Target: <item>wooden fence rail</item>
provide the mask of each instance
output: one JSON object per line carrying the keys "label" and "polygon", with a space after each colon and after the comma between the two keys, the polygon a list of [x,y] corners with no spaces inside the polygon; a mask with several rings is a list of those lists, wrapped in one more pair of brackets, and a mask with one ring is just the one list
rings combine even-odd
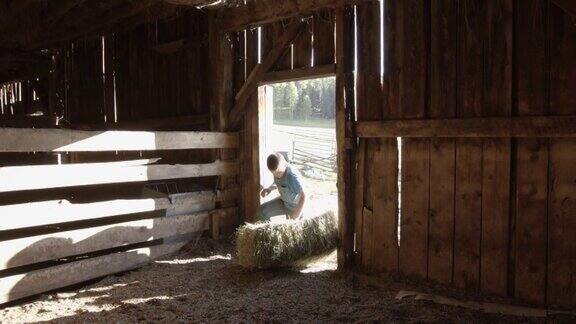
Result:
{"label": "wooden fence rail", "polygon": [[180,131],[163,132],[131,131],[90,131],[58,129],[0,128],[0,152],[92,152],[115,151],[139,151],[162,150],[204,149],[215,148],[239,148],[239,138],[237,133],[202,132]]}
{"label": "wooden fence rail", "polygon": [[181,165],[145,165],[157,161],[157,159],[141,160],[114,162],[55,165],[29,166],[5,167],[0,168],[0,192],[5,192],[79,186],[121,183],[141,182],[159,180],[226,175],[233,175],[238,173],[239,169],[237,162],[223,162],[219,161],[207,164]]}
{"label": "wooden fence rail", "polygon": [[475,118],[447,119],[411,120],[367,121],[354,123],[357,136],[363,138],[409,137],[418,138],[431,138],[435,137],[456,138],[508,138],[512,137],[523,138],[544,138],[557,137],[572,138],[576,137],[576,116],[531,117],[497,117]]}
{"label": "wooden fence rail", "polygon": [[166,215],[178,214],[182,211],[187,211],[200,204],[237,199],[239,192],[237,188],[216,192],[204,191],[184,193],[154,198],[125,199],[88,203],[73,204],[66,200],[57,200],[0,206],[0,235],[4,232],[39,226],[47,226],[69,222],[75,222],[109,218],[120,215],[148,212],[162,210],[167,210]]}

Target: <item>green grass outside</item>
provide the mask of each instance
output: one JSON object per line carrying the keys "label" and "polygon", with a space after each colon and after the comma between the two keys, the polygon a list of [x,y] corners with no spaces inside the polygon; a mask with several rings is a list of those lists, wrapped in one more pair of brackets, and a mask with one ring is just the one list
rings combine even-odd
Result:
{"label": "green grass outside", "polygon": [[306,127],[329,128],[335,128],[335,119],[310,119],[306,121],[304,120],[300,120],[278,119],[273,120],[274,125],[291,126]]}

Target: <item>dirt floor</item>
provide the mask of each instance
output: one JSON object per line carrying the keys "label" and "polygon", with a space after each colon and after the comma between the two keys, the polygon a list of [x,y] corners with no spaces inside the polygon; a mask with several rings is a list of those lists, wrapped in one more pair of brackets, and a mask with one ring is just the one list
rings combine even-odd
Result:
{"label": "dirt floor", "polygon": [[34,322],[81,323],[156,322],[166,323],[181,322],[532,322],[537,320],[518,317],[506,317],[407,299],[398,301],[395,296],[402,287],[393,281],[380,278],[377,285],[367,283],[355,275],[335,271],[335,264],[333,256],[302,269],[289,269],[269,271],[249,272],[235,265],[230,255],[230,244],[203,239],[187,247],[178,255],[161,260],[143,268],[120,275],[108,277],[89,286],[43,296],[36,300],[0,310],[0,323]]}

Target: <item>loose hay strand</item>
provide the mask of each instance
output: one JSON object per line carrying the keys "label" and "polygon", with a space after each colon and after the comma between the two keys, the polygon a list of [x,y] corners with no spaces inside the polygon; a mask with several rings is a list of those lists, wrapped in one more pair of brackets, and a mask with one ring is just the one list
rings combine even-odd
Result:
{"label": "loose hay strand", "polygon": [[338,237],[337,222],[333,211],[328,211],[318,216],[298,221],[287,221],[275,223],[246,224],[238,229],[236,237],[238,263],[242,266],[249,269],[262,269],[296,265],[318,256],[329,254],[337,247]]}

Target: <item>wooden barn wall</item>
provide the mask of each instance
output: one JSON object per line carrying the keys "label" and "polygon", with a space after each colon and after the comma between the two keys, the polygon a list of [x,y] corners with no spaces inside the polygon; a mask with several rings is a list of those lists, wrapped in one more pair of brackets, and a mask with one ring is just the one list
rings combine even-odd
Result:
{"label": "wooden barn wall", "polygon": [[[0,304],[139,267],[158,257],[176,252],[191,240],[221,225],[237,225],[239,192],[237,187],[239,134],[211,132],[209,86],[207,81],[209,52],[207,15],[202,11],[181,10],[175,16],[98,38],[82,39],[66,45],[54,52],[49,75],[0,84],[0,218]],[[221,162],[215,152],[225,150],[232,152],[230,159]],[[226,188],[218,186],[219,179],[230,179]]]}
{"label": "wooden barn wall", "polygon": [[[207,84],[203,79],[206,73],[208,54],[208,38],[207,17],[203,12],[185,11],[174,17],[138,26],[132,30],[106,35],[101,38],[74,42],[63,51],[64,69],[61,73],[66,81],[64,122],[74,127],[101,128],[124,128],[127,124],[131,129],[146,130],[210,130]],[[175,152],[144,152],[113,154],[73,153],[70,158],[71,162],[93,162],[119,159],[149,157],[160,157],[163,163],[208,163],[213,157],[212,150]],[[156,189],[172,193],[189,190],[196,186],[214,187],[216,178],[171,181],[155,184]],[[180,117],[185,117],[191,124],[186,124]],[[153,120],[166,120],[160,125]]]}
{"label": "wooden barn wall", "polygon": [[[532,138],[421,138],[377,139],[361,138],[357,150],[355,178],[356,242],[357,263],[366,269],[391,272],[413,277],[428,279],[476,292],[514,297],[528,302],[576,308],[576,246],[573,238],[576,234],[576,141],[572,139]],[[412,119],[576,115],[576,66],[572,63],[576,55],[576,18],[547,0],[495,0],[485,1],[463,0],[385,0],[357,5],[357,121]],[[383,75],[381,79],[380,30],[384,30]],[[384,14],[380,20],[380,5]]]}

